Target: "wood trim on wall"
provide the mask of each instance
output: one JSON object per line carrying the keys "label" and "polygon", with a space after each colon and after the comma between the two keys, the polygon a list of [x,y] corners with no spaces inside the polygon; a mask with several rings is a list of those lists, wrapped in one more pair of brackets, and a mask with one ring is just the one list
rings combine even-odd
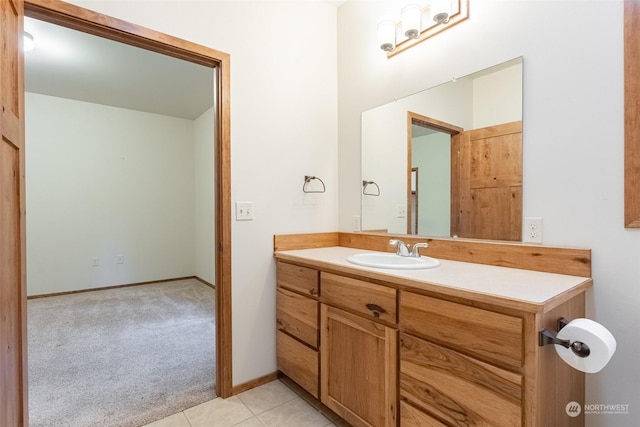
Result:
{"label": "wood trim on wall", "polygon": [[216,98],[219,107],[216,111],[215,171],[216,181],[215,204],[216,208],[216,283],[217,395],[224,398],[233,395],[232,374],[231,293],[231,204],[230,181],[231,177],[230,148],[230,56],[226,53],[200,45],[58,0],[25,0],[25,14],[31,17],[156,52],[214,68],[218,74],[216,90]]}
{"label": "wood trim on wall", "polygon": [[241,384],[237,385],[233,387],[233,395],[239,394],[243,392],[268,383],[278,379],[280,375],[278,371],[262,376]]}
{"label": "wood trim on wall", "polygon": [[335,232],[331,232],[327,233],[294,234],[280,235],[274,235],[274,251],[292,250],[338,246],[339,244],[339,233]]}
{"label": "wood trim on wall", "polygon": [[[458,261],[515,268],[585,277],[591,277],[591,250],[533,245],[514,242],[502,242],[456,239],[440,239],[406,235],[402,236],[393,235],[394,238],[401,238],[405,243],[412,244],[419,242],[429,242],[429,247],[420,253],[437,258]],[[388,243],[392,235],[384,233],[352,233],[341,232],[337,233],[302,234],[298,235],[274,235],[274,251],[281,251],[299,249],[338,246],[386,252],[393,252]],[[338,236],[338,243],[325,237],[334,234]]]}
{"label": "wood trim on wall", "polygon": [[640,228],[640,37],[640,2],[636,0],[624,0],[624,7],[624,142],[625,146],[624,155],[624,223],[626,228]]}
{"label": "wood trim on wall", "polygon": [[194,279],[214,289],[214,286],[203,280],[195,276],[183,276],[185,277],[180,277],[164,279],[122,284],[98,287],[94,288],[81,289],[66,291],[43,294],[31,295],[26,296],[28,300],[46,298],[48,297],[70,295],[90,292],[109,290],[121,288],[125,288],[138,286],[151,285],[161,283],[177,281],[183,280]]}
{"label": "wood trim on wall", "polygon": [[[429,248],[421,250],[421,254],[437,258],[458,261],[554,273],[572,275],[583,277],[591,277],[591,249],[578,249],[531,245],[516,242],[488,241],[457,239],[443,239],[414,236],[400,236],[394,235],[393,238],[399,238],[406,243],[412,245],[418,242],[429,242]],[[389,252],[393,250],[387,244],[392,235],[357,233],[340,233],[340,246]]]}

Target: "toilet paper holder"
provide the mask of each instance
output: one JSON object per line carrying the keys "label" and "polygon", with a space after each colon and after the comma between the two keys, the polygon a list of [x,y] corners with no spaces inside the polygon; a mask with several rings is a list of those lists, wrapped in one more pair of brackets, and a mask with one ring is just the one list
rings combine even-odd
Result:
{"label": "toilet paper holder", "polygon": [[[557,339],[557,332],[546,328],[541,329],[539,332],[538,346],[543,346],[547,344],[554,344],[562,346],[573,351],[573,353],[580,357],[585,357],[589,356],[590,352],[588,345],[582,342],[578,341],[571,342],[570,340]],[[557,330],[559,331],[569,323],[564,317],[558,319],[557,324]]]}

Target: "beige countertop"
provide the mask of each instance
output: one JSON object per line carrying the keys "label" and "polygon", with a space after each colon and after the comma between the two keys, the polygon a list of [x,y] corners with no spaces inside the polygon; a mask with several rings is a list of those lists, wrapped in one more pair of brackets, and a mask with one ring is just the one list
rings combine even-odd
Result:
{"label": "beige countertop", "polygon": [[534,312],[544,312],[593,286],[590,278],[479,264],[446,260],[439,260],[441,265],[437,268],[417,270],[403,270],[366,267],[350,263],[345,259],[353,254],[375,251],[335,246],[322,248],[281,251],[275,253],[276,258],[304,264],[323,270],[329,270],[343,273],[360,275],[366,278],[387,281],[400,286],[429,291],[491,303],[496,303],[518,309]]}

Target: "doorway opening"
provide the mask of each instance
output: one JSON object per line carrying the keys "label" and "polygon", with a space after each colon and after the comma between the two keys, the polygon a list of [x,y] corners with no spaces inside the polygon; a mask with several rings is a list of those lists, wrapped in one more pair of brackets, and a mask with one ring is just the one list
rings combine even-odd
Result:
{"label": "doorway opening", "polygon": [[[214,153],[215,199],[215,215],[211,220],[215,222],[215,243],[214,247],[216,298],[216,359],[217,363],[216,378],[216,395],[226,398],[232,394],[231,364],[231,302],[230,175],[230,150],[229,55],[219,51],[202,46],[85,9],[61,2],[51,1],[43,5],[39,2],[30,2],[26,0],[25,5],[25,16],[52,23],[102,37],[213,68],[217,75],[214,89],[215,117]],[[23,346],[27,342],[23,335]],[[26,324],[22,329],[26,334]]]}
{"label": "doorway opening", "polygon": [[415,235],[426,235],[436,237],[447,237],[451,236],[452,200],[452,190],[451,186],[452,178],[452,138],[464,130],[460,127],[409,111],[408,110],[407,137],[408,168],[407,173],[408,184],[407,233]]}

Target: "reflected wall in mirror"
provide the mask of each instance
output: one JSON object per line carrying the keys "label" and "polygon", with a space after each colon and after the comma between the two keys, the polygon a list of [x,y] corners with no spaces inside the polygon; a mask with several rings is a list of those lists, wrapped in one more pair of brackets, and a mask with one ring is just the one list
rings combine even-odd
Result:
{"label": "reflected wall in mirror", "polygon": [[431,237],[450,237],[518,241],[522,238],[522,57],[512,60],[372,109],[362,113],[362,182],[375,182],[380,189],[379,196],[362,194],[361,231],[389,232],[395,234],[415,234]]}

